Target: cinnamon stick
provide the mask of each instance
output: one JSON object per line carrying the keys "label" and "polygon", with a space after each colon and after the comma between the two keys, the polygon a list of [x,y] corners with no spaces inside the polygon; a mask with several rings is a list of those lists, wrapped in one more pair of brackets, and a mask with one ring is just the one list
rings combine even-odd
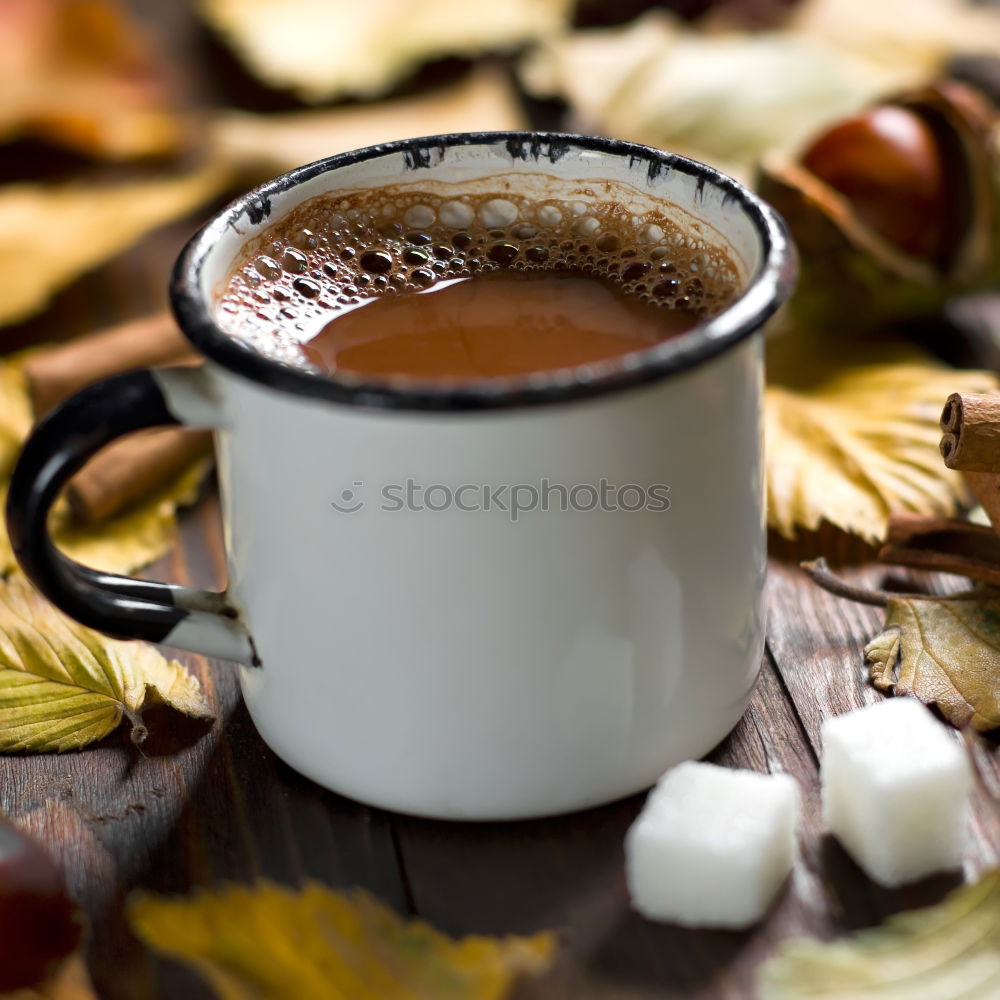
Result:
{"label": "cinnamon stick", "polygon": [[[26,356],[22,364],[35,415],[38,419],[70,395],[93,382],[134,368],[170,364],[193,364],[199,359],[168,313],[163,313],[117,326],[52,347],[43,348]],[[112,517],[167,484],[191,463],[211,450],[211,434],[175,429],[147,431],[114,443],[92,459],[69,483],[66,492],[72,515],[81,525],[93,524]]]}
{"label": "cinnamon stick", "polygon": [[66,494],[73,517],[80,524],[94,524],[112,517],[169,483],[194,461],[209,454],[212,444],[211,432],[177,429],[146,431],[115,443],[104,450],[87,464],[68,484]]}
{"label": "cinnamon stick", "polygon": [[940,450],[947,467],[965,472],[984,473],[1000,473],[1000,393],[990,394],[954,393],[947,400],[943,410],[940,424],[943,434],[940,444]]}
{"label": "cinnamon stick", "polygon": [[1000,473],[963,472],[962,474],[971,491],[982,506],[996,532],[1000,533]]}
{"label": "cinnamon stick", "polygon": [[23,367],[36,419],[42,417],[57,404],[87,385],[110,375],[136,368],[197,361],[198,356],[167,312],[120,325],[58,345],[32,352],[24,358]]}
{"label": "cinnamon stick", "polygon": [[1000,393],[985,394],[955,393],[947,398],[940,424],[943,434],[940,444],[941,453],[948,467],[962,472],[967,484],[986,512],[995,531],[1000,533]]}
{"label": "cinnamon stick", "polygon": [[888,564],[953,573],[996,586],[1000,586],[1000,536],[990,527],[958,519],[907,513],[897,513],[890,516],[886,539],[878,554],[879,561]]}

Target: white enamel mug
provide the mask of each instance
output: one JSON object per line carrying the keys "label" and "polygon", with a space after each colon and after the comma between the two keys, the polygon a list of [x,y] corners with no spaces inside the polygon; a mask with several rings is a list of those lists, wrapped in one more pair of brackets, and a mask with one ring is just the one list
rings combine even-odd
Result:
{"label": "white enamel mug", "polygon": [[[43,421],[27,443],[10,485],[7,519],[15,551],[27,575],[59,608],[96,629],[237,661],[248,708],[264,740],[288,763],[321,784],[372,805],[443,819],[509,819],[549,815],[603,803],[648,787],[670,764],[705,754],[731,729],[745,709],[763,655],[765,544],[761,454],[762,324],[790,294],[795,258],[780,218],[742,186],[707,166],[657,150],[613,140],[537,133],[480,133],[401,141],[332,157],[280,176],[235,201],[190,241],[173,274],[172,301],[183,332],[207,360],[202,368],[134,371],[87,388]],[[639,353],[590,366],[448,388],[401,379],[379,382],[322,376],[270,360],[224,335],[212,318],[218,292],[245,242],[315,195],[419,179],[474,185],[501,174],[532,195],[552,184],[578,185],[582,197],[608,178],[725,248],[741,273],[743,292],[726,310],[691,331]],[[215,429],[229,572],[224,595],[114,576],[78,565],[56,551],[46,531],[46,513],[63,483],[95,452],[121,434],[166,423]],[[550,502],[531,504],[529,491],[513,511],[510,488],[550,486]],[[409,482],[427,503],[395,503]]]}

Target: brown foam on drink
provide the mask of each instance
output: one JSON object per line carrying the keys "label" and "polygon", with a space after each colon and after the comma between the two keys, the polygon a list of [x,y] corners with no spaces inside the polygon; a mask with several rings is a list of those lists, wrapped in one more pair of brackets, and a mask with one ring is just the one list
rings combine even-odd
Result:
{"label": "brown foam on drink", "polygon": [[[582,184],[540,175],[514,174],[465,183],[425,182],[319,195],[299,206],[245,246],[216,305],[216,319],[226,332],[267,356],[289,364],[311,367],[301,347],[341,313],[370,298],[419,292],[443,280],[498,271],[571,271],[609,279],[644,303],[708,316],[720,310],[736,295],[741,277],[719,233],[672,205],[669,217],[653,199],[636,189],[610,181]],[[544,199],[523,194],[534,186],[545,191]]]}

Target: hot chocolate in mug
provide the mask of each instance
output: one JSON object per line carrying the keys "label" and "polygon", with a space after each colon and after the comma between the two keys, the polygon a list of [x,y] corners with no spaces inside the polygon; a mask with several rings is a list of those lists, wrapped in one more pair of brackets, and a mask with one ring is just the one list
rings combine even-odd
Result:
{"label": "hot chocolate in mug", "polygon": [[[763,648],[765,549],[761,429],[763,324],[790,294],[795,257],[780,218],[748,190],[710,167],[664,152],[616,140],[540,133],[475,133],[400,141],[331,157],[281,175],[238,199],[194,236],[177,262],[170,293],[181,330],[206,359],[202,367],[134,371],[88,387],[41,422],[27,442],[10,484],[7,518],[15,553],[28,576],[52,602],[81,623],[117,637],[143,639],[236,662],[250,713],[265,741],[294,768],[333,790],[376,806],[448,819],[511,819],[555,814],[614,800],[649,786],[670,764],[708,752],[742,716],[758,672]],[[310,198],[415,183],[464,193],[495,190],[500,177],[512,203],[571,192],[583,216],[613,185],[618,213],[637,218],[651,206],[731,262],[740,290],[724,309],[686,332],[640,351],[574,368],[448,384],[410,378],[318,373],[261,352],[220,328],[219,297],[246,246]],[[229,578],[224,594],[100,573],[60,554],[46,530],[47,512],[64,484],[95,452],[123,434],[168,424],[215,431]]]}

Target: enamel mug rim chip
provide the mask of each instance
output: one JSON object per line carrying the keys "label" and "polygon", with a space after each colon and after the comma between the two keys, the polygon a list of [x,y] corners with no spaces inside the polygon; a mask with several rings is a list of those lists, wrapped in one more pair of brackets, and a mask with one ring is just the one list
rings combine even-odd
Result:
{"label": "enamel mug rim chip", "polygon": [[[512,131],[458,133],[395,141],[335,155],[312,162],[271,179],[234,200],[191,238],[176,262],[170,285],[170,302],[182,331],[199,352],[220,366],[271,388],[308,397],[366,407],[420,410],[478,410],[558,403],[630,388],[685,372],[729,349],[760,328],[789,296],[797,278],[797,257],[783,221],[774,209],[732,178],[710,166],[670,152],[618,139],[553,132]],[[214,296],[204,288],[203,271],[226,231],[261,231],[271,224],[272,200],[302,184],[354,165],[398,155],[401,171],[416,176],[421,169],[440,167],[448,152],[463,147],[482,147],[491,151],[505,150],[511,164],[528,160],[555,163],[568,152],[588,152],[620,158],[626,156],[643,171],[637,181],[650,182],[677,172],[696,179],[698,195],[711,186],[749,220],[761,242],[759,262],[754,272],[746,277],[744,291],[717,315],[684,333],[632,355],[578,367],[514,377],[497,377],[466,385],[451,386],[400,377],[370,380],[347,373],[321,374],[272,359],[225,333],[213,319]]]}

